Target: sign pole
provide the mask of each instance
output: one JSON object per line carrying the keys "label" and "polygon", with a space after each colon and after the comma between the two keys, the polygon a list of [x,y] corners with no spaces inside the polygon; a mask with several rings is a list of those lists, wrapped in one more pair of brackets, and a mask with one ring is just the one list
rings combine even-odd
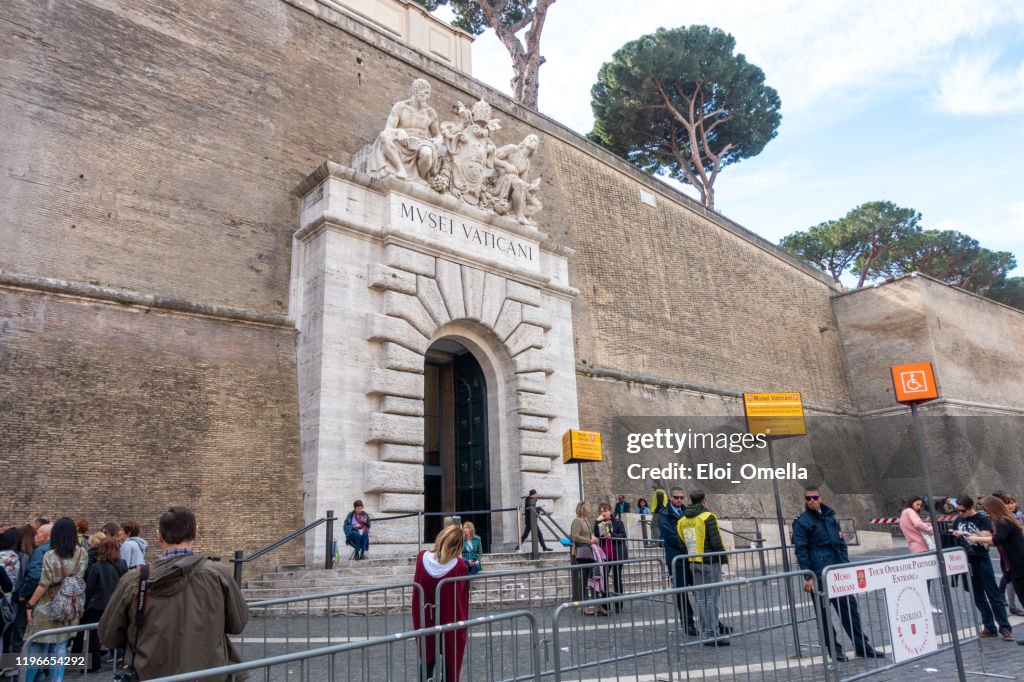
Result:
{"label": "sign pole", "polygon": [[[780,490],[777,478],[773,476],[772,480],[776,515],[780,540],[784,573],[790,572],[791,568],[788,551],[788,544],[786,540],[785,523],[782,515]],[[786,586],[787,598],[793,636],[796,649],[796,657],[798,658],[802,656],[797,617],[795,598],[791,579],[786,579]],[[774,471],[775,461],[772,443],[774,439],[769,435],[766,440],[768,449],[769,465]]]}
{"label": "sign pole", "polygon": [[966,682],[966,674],[964,666],[954,610],[941,542],[937,518],[937,511],[934,507],[934,499],[924,439],[916,402],[910,403],[919,460],[931,511],[931,522],[935,547],[934,551],[937,560],[945,607],[949,625],[958,675],[960,682]]}
{"label": "sign pole", "polygon": [[577,463],[578,480],[579,490],[579,501],[582,502],[585,500],[584,496],[583,473],[582,463]]}

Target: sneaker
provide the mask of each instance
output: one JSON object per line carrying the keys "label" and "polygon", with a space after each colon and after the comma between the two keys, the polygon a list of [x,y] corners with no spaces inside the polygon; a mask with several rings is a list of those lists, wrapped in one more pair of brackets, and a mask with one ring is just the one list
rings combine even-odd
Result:
{"label": "sneaker", "polygon": [[708,647],[723,647],[730,646],[731,642],[727,639],[721,638],[722,639],[717,639],[706,641],[703,644]]}
{"label": "sneaker", "polygon": [[998,631],[987,629],[988,628],[981,630],[980,637],[990,638],[999,636]]}
{"label": "sneaker", "polygon": [[698,631],[694,625],[689,625],[687,628],[687,634],[692,637],[698,637],[699,635]]}
{"label": "sneaker", "polygon": [[590,616],[595,615],[595,611],[593,607],[587,607],[582,610],[582,614],[585,616]]}
{"label": "sneaker", "polygon": [[942,610],[932,605],[931,610],[931,614],[935,615],[939,615],[944,614]]}
{"label": "sneaker", "polygon": [[553,549],[549,547],[544,547],[543,550],[545,552],[549,552],[553,551]]}
{"label": "sneaker", "polygon": [[1010,613],[1015,616],[1024,616],[1024,610],[1023,610],[1019,608],[1010,608]]}
{"label": "sneaker", "polygon": [[1007,628],[1000,629],[1000,634],[1003,640],[1013,642],[1011,641],[1016,641],[1014,636],[1012,633],[1011,629]]}

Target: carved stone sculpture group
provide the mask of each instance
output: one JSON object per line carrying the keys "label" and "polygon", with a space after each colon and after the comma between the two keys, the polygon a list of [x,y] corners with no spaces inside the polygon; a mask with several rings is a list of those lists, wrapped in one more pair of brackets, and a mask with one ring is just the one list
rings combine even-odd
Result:
{"label": "carved stone sculpture group", "polygon": [[423,79],[415,79],[410,98],[394,103],[383,130],[372,143],[353,156],[353,167],[376,178],[393,177],[426,185],[438,193],[448,193],[468,204],[499,215],[512,217],[521,224],[534,225],[532,216],[543,207],[536,195],[541,179],[529,179],[531,159],[539,145],[539,138],[531,133],[520,142],[499,147],[492,141],[492,133],[500,129],[500,122],[492,116],[492,107],[481,99],[470,108],[457,102],[458,121],[439,123],[437,113],[429,104],[431,85]]}

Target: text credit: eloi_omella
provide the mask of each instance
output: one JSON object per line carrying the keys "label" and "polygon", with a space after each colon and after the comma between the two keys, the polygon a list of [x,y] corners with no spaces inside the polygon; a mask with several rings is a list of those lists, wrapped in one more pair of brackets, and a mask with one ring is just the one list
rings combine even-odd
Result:
{"label": "text credit: eloi_omella", "polygon": [[[768,465],[768,441],[766,435],[747,433],[729,420],[724,423],[706,418],[686,419],[685,427],[680,418],[623,418],[616,421],[613,437],[616,451],[625,453],[624,462],[626,476],[632,480],[660,481],[667,483],[674,481],[699,481],[738,484],[746,481],[783,480],[806,481],[808,477],[807,469],[789,461],[773,468]],[[667,422],[676,422],[670,427],[663,426]],[[696,427],[689,424],[694,421],[700,422]]]}

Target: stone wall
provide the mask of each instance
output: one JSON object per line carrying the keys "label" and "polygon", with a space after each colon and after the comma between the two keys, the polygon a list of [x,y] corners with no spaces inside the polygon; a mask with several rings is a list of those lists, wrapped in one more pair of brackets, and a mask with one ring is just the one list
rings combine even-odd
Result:
{"label": "stone wall", "polygon": [[869,446],[866,452],[875,461],[881,505],[892,512],[903,497],[925,493],[908,409],[895,404],[890,365],[932,361],[941,398],[920,407],[935,495],[988,494],[999,488],[1018,492],[1024,489],[1024,456],[1019,445],[1024,439],[1024,401],[1020,389],[1024,368],[1024,313],[923,276],[914,276],[837,296],[833,301],[859,411],[863,416]]}
{"label": "stone wall", "polygon": [[[854,321],[853,298],[839,298],[833,314],[828,280],[762,240],[534,112],[525,110],[494,91],[316,0],[190,3],[161,0],[11,1],[0,6],[2,76],[0,155],[7,171],[0,175],[0,271],[135,292],[202,306],[230,306],[249,319],[287,315],[297,208],[290,191],[326,158],[344,164],[380,130],[393,102],[406,96],[412,79],[425,76],[433,86],[433,104],[445,119],[453,104],[486,97],[503,123],[499,144],[538,132],[542,140],[532,173],[543,177],[541,229],[572,249],[570,283],[581,291],[572,308],[581,428],[604,428],[614,414],[684,414],[698,412],[711,400],[738,414],[737,391],[800,390],[814,413],[842,418],[869,407],[876,386],[856,387],[870,349],[846,344],[852,367],[847,371],[836,314]],[[225,549],[296,526],[303,516],[292,330],[217,317],[166,313],[39,293],[23,287],[4,289],[6,315],[0,335],[12,408],[0,424],[14,478],[31,482],[6,511],[20,516],[51,504],[151,518],[173,493],[129,495],[158,471],[148,457],[176,453],[173,490],[184,487],[211,515],[223,517]],[[48,503],[30,462],[43,455],[74,460],[83,472],[106,472],[114,461],[136,478],[114,477],[96,496],[86,473]],[[822,452],[803,444],[802,460],[818,466],[833,494],[862,495],[871,480],[870,459],[837,458],[824,468]],[[987,363],[972,374],[942,373],[967,401],[1011,393],[1012,381],[990,387]],[[939,310],[961,310],[1017,339],[1018,325],[1004,309],[986,313],[978,301],[939,301]],[[612,453],[607,464],[588,475],[609,493],[623,487],[621,453]],[[998,360],[998,345],[981,347],[965,326],[942,351],[953,359],[963,347]],[[157,439],[123,426],[133,413],[162,426]],[[94,386],[117,388],[116,409],[99,410]],[[84,417],[70,428],[51,408],[54,403],[72,407]],[[174,395],[190,396],[186,411],[164,414]],[[920,316],[919,325],[952,324],[956,315]]]}
{"label": "stone wall", "polygon": [[[251,550],[301,527],[296,386],[293,331],[283,327],[237,323],[167,312],[154,308],[0,287],[0,462],[10,483],[0,503],[0,520],[21,523],[35,515],[85,517],[96,532],[106,521],[138,520],[150,545],[155,548],[156,521],[161,513],[174,504],[187,504],[196,510],[200,527],[199,549],[228,559],[234,549]],[[273,560],[286,563],[300,557],[298,545],[277,553]]]}

